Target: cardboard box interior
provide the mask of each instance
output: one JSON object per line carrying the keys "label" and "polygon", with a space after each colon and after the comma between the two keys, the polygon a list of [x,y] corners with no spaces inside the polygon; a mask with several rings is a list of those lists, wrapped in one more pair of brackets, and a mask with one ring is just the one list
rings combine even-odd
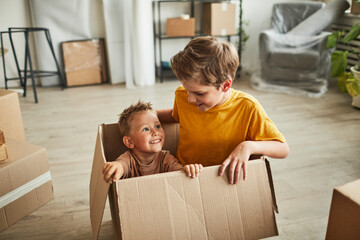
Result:
{"label": "cardboard box interior", "polygon": [[4,230],[49,201],[54,198],[52,185],[46,149],[42,147],[34,145],[21,141],[9,138],[6,138],[6,142],[8,151],[8,161],[4,163],[0,164],[0,231]]}
{"label": "cardboard box interior", "polygon": [[224,3],[203,3],[203,31],[205,34],[218,36],[222,36],[236,34],[236,30],[235,26],[236,22],[236,4],[223,2]]}
{"label": "cardboard box interior", "polygon": [[6,138],[11,138],[16,139],[21,141],[25,141],[25,135],[22,117],[20,107],[18,96],[18,93],[4,89],[0,89],[0,130],[3,131]]}
{"label": "cardboard box interior", "polygon": [[[219,166],[206,167],[196,179],[188,178],[183,171],[179,171],[121,180],[113,182],[109,192],[110,184],[104,181],[101,169],[106,160],[113,161],[126,149],[122,142],[117,124],[104,124],[99,126],[95,149],[90,185],[90,215],[94,238],[97,238],[100,230],[107,194],[109,193],[109,199],[113,221],[118,237],[122,239],[256,239],[278,235],[274,210],[277,210],[269,163],[266,159],[250,161],[248,166],[249,178],[236,185],[228,184],[227,176],[219,177],[218,172]],[[175,155],[178,139],[178,133],[179,129],[177,124],[163,124],[166,135],[166,143],[164,147]]]}
{"label": "cardboard box interior", "polygon": [[326,240],[335,240],[339,239],[356,240],[360,239],[360,179],[349,183],[342,186],[336,187],[333,192],[332,200],[331,205],[328,223],[326,236]]}
{"label": "cardboard box interior", "polygon": [[103,39],[89,39],[87,40],[69,41],[61,43],[63,58],[63,62],[65,70],[65,76],[68,87],[75,86],[97,84],[107,82],[107,73],[105,53],[105,45]]}

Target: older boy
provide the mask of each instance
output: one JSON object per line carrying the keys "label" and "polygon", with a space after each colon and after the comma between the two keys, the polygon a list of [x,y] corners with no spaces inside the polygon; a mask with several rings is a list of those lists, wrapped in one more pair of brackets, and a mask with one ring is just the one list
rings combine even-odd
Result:
{"label": "older boy", "polygon": [[121,178],[126,178],[135,177],[184,169],[186,173],[189,177],[196,177],[202,169],[202,164],[191,164],[184,167],[176,158],[171,155],[169,151],[162,150],[165,139],[165,133],[157,116],[150,103],[144,103],[140,101],[136,104],[131,106],[123,111],[120,115],[119,122],[118,122],[120,131],[123,135],[123,141],[126,147],[130,149],[118,157],[115,161],[105,163],[103,168],[104,180],[109,181],[111,177],[115,180],[119,180]]}
{"label": "older boy", "polygon": [[175,99],[173,109],[166,109],[157,111],[159,119],[164,122],[180,122],[180,136],[177,156],[182,164],[186,164],[198,162],[205,166],[221,164],[219,175],[223,175],[225,169],[229,165],[229,184],[237,183],[242,169],[244,181],[247,175],[247,161],[252,154],[260,154],[275,158],[284,158],[288,155],[289,149],[284,137],[269,118],[257,100],[249,94],[231,88],[239,63],[237,51],[233,45],[227,42],[219,40],[213,37],[199,37],[190,41],[185,48],[171,59],[172,70],[183,85],[178,87],[175,93]]}

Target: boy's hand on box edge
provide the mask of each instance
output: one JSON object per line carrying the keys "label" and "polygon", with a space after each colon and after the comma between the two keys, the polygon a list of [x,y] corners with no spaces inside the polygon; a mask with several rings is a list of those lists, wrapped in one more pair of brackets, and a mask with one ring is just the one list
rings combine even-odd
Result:
{"label": "boy's hand on box edge", "polygon": [[201,171],[202,171],[203,167],[201,164],[189,164],[184,166],[184,171],[186,172],[187,176],[193,178],[198,176]]}
{"label": "boy's hand on box edge", "polygon": [[239,144],[222,164],[219,171],[219,176],[222,176],[227,166],[229,166],[229,183],[232,184],[237,184],[240,178],[241,168],[243,171],[243,180],[246,180],[247,174],[247,163],[250,156],[251,155],[247,153],[247,149],[245,148],[245,142],[243,142],[244,144]]}
{"label": "boy's hand on box edge", "polygon": [[113,162],[108,162],[104,164],[103,169],[104,180],[107,182],[112,178],[114,180],[118,180],[123,176],[124,172],[123,167],[121,164],[121,163],[115,161]]}

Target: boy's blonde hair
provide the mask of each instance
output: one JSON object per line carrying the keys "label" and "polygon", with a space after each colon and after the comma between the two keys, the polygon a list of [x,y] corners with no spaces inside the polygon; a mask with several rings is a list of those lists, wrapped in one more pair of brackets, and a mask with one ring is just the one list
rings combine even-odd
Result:
{"label": "boy's blonde hair", "polygon": [[119,119],[118,124],[120,132],[122,135],[127,136],[129,135],[131,128],[131,123],[135,114],[139,112],[146,111],[151,111],[155,112],[152,107],[152,105],[150,102],[146,102],[146,103],[139,100],[136,104],[134,104],[127,108],[120,114],[119,115]]}
{"label": "boy's blonde hair", "polygon": [[197,83],[218,87],[227,79],[234,80],[239,63],[239,57],[236,48],[231,43],[217,39],[211,36],[205,36],[192,39],[183,50],[171,58],[171,63],[172,69],[177,78],[182,81],[191,80],[189,79],[200,81]]}

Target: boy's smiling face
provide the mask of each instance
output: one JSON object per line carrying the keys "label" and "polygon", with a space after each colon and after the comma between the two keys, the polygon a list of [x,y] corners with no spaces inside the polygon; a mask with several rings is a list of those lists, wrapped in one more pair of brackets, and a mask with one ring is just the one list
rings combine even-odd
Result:
{"label": "boy's smiling face", "polygon": [[195,104],[200,111],[206,111],[214,107],[222,105],[226,101],[229,96],[230,92],[229,90],[231,86],[231,81],[232,80],[228,79],[222,83],[220,87],[211,86],[202,84],[192,80],[180,81],[186,90],[188,94],[188,102]]}
{"label": "boy's smiling face", "polygon": [[131,128],[129,136],[130,143],[130,147],[135,153],[138,157],[142,154],[149,154],[156,153],[161,151],[164,144],[165,138],[165,133],[157,116],[155,112],[151,111],[143,111],[135,114],[131,122]]}

